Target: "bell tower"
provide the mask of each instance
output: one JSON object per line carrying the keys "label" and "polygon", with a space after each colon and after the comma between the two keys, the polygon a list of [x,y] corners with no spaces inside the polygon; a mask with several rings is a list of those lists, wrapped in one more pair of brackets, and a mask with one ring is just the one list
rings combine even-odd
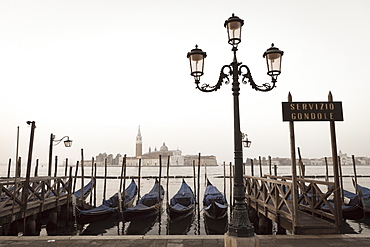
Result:
{"label": "bell tower", "polygon": [[136,138],[136,157],[141,157],[142,153],[142,138],[140,130],[140,125],[138,131]]}

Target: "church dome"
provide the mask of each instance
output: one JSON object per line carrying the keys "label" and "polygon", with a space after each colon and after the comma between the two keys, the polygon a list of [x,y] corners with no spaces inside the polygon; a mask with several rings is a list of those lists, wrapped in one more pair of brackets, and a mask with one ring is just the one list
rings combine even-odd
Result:
{"label": "church dome", "polygon": [[163,144],[160,148],[160,151],[165,152],[163,151],[168,151],[168,148],[165,144],[164,142]]}

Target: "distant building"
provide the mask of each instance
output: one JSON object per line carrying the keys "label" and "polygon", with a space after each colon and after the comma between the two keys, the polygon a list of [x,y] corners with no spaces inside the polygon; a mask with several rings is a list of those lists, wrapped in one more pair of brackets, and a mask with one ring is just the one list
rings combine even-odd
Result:
{"label": "distant building", "polygon": [[[182,155],[182,152],[178,148],[174,150],[169,150],[165,143],[161,146],[159,150],[155,148],[153,152],[150,147],[148,153],[143,153],[143,144],[140,125],[138,131],[136,138],[136,148],[134,157],[126,157],[126,166],[139,166],[139,158],[141,161],[141,166],[159,166],[160,161],[159,157],[161,157],[162,166],[166,166],[168,162],[168,158],[170,158],[170,166],[192,166],[194,161],[197,166],[199,157],[197,155]],[[123,161],[123,156],[118,153],[114,159],[112,154],[100,153],[96,158],[97,165],[104,165],[105,159],[107,159],[107,165],[121,165]],[[200,161],[201,166],[216,166],[217,164],[216,156],[212,155],[206,156],[201,156]]]}
{"label": "distant building", "polygon": [[[182,155],[182,151],[178,149],[170,150],[164,142],[158,151],[155,147],[153,152],[150,146],[148,152],[143,153],[143,144],[140,126],[136,137],[136,142],[135,157],[126,157],[126,162],[127,166],[139,166],[139,158],[141,161],[141,166],[159,166],[159,155],[161,158],[162,166],[166,166],[168,161],[168,156],[170,159],[170,166],[192,166],[194,162],[197,166],[199,157],[197,155]],[[123,156],[118,153],[115,157],[111,154],[101,153],[96,157],[95,161],[97,165],[104,165],[106,159],[107,164],[121,166],[123,161]],[[302,158],[303,164],[309,166],[322,166],[327,164],[332,166],[332,157],[324,158]],[[202,166],[216,166],[217,164],[216,156],[212,155],[201,156],[200,162]],[[291,166],[291,158],[281,158],[277,157],[275,158],[271,158],[271,166]],[[352,156],[349,156],[341,151],[339,151],[338,156],[342,166],[349,165],[353,165],[353,161]],[[370,158],[366,157],[354,157],[355,165],[370,165]],[[262,157],[261,162],[262,165],[269,165],[269,161],[266,157]],[[254,165],[259,165],[259,161],[255,157],[253,160]],[[89,161],[84,161],[86,165],[91,164],[91,160]],[[250,165],[250,159],[247,159],[247,165]]]}
{"label": "distant building", "polygon": [[140,126],[139,125],[138,133],[136,139],[136,157],[141,157],[142,153],[142,138],[140,130]]}

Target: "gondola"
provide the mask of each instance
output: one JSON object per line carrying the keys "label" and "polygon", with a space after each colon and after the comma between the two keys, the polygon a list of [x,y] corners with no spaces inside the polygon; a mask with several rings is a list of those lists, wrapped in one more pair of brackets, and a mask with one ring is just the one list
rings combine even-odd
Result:
{"label": "gondola", "polygon": [[118,212],[123,209],[130,207],[132,207],[137,194],[137,185],[133,179],[129,185],[123,193],[122,191],[122,198],[124,197],[121,208],[119,204],[120,200],[118,192],[111,197],[107,200],[103,199],[103,203],[99,206],[95,208],[88,210],[78,210],[78,214],[77,221],[80,224],[85,224],[98,221],[103,220],[107,218],[115,216],[118,217]]}
{"label": "gondola", "polygon": [[342,205],[342,211],[343,219],[357,220],[365,218],[364,217],[364,209],[362,203],[361,196],[358,194],[350,192],[346,190],[343,190],[343,195],[345,199],[345,205]]}
{"label": "gondola", "polygon": [[[83,200],[82,199],[82,189],[80,189],[72,194],[72,203],[76,208],[80,208],[82,210],[92,209],[92,206],[86,203],[85,200],[92,191],[95,185],[95,178],[92,178],[89,183],[86,184],[83,188],[83,195],[84,193]],[[51,192],[49,193],[53,194],[50,196],[54,196],[55,195]]]}
{"label": "gondola", "polygon": [[182,184],[178,192],[170,199],[170,203],[168,204],[167,205],[167,212],[171,221],[180,220],[194,213],[195,205],[195,201],[194,194],[192,190],[188,184],[186,183],[184,179],[183,178]]}
{"label": "gondola", "polygon": [[362,203],[364,207],[365,215],[366,218],[369,218],[370,216],[370,189],[368,188],[357,184],[357,188],[359,192],[359,193],[362,197]]}
{"label": "gondola", "polygon": [[225,195],[220,192],[217,188],[217,187],[213,186],[207,178],[207,186],[204,195],[203,202],[204,210],[204,214],[208,217],[214,219],[221,219],[227,216],[227,208],[228,210],[227,201]]}
{"label": "gondola", "polygon": [[[84,198],[86,198],[91,192],[95,185],[95,178],[94,178],[90,180],[90,182],[83,187]],[[73,193],[73,195],[77,198],[81,198],[82,196],[82,189],[79,189],[79,190]]]}
{"label": "gondola", "polygon": [[160,186],[158,181],[156,178],[155,183],[150,192],[144,195],[138,202],[136,206],[126,208],[122,213],[122,214],[124,221],[130,221],[133,219],[137,219],[146,218],[154,215],[159,213],[159,209],[161,211],[164,194],[164,190],[161,184],[161,186]]}
{"label": "gondola", "polygon": [[[343,190],[344,202],[342,206],[342,215],[343,219],[357,220],[365,218],[364,217],[364,209],[362,203],[361,196],[358,194],[345,190]],[[324,205],[322,208],[323,210],[328,212],[330,211],[328,206]],[[329,202],[330,206],[334,208],[334,202]]]}

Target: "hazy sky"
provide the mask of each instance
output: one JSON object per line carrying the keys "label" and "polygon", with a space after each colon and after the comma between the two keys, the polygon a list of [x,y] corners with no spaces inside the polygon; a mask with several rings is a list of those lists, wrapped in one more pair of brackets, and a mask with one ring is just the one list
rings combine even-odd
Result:
{"label": "hazy sky", "polygon": [[[241,85],[240,98],[241,130],[249,135],[252,147],[244,150],[244,158],[262,156],[289,157],[289,124],[282,121],[281,102],[287,101],[288,91],[292,93],[293,101],[326,101],[329,91],[333,92],[334,101],[343,101],[344,121],[336,123],[338,149],[350,155],[370,156],[369,67],[370,47],[369,16],[370,0],[321,0],[305,1],[285,0],[279,1],[221,0],[139,0],[135,1],[121,0],[23,0],[0,0],[0,81],[2,88],[0,95],[1,140],[0,163],[7,163],[8,159],[15,157],[17,125],[20,129],[20,154],[25,162],[27,158],[30,130],[25,121],[36,121],[35,140],[33,158],[47,163],[50,133],[54,133],[57,139],[67,135],[73,140],[72,148],[66,149],[63,144],[53,147],[60,160],[67,157],[73,162],[80,159],[81,147],[87,160],[101,152],[133,156],[135,152],[135,138],[140,124],[144,150],[159,148],[164,141],[170,150],[178,148],[185,154],[216,155],[219,163],[233,161],[233,102],[231,85],[224,85],[218,92],[204,93],[196,90],[186,54],[198,44],[208,55],[205,61],[205,74],[200,81],[212,84],[217,82],[220,68],[232,61],[231,47],[228,43],[224,21],[234,13],[245,21],[238,53],[238,60],[249,66],[256,83],[261,84],[270,81],[262,54],[272,43],[285,52],[282,62],[282,73],[279,77],[277,88],[267,93],[254,91],[249,85]],[[331,157],[329,122],[295,123],[296,144],[301,150],[303,157]]]}

